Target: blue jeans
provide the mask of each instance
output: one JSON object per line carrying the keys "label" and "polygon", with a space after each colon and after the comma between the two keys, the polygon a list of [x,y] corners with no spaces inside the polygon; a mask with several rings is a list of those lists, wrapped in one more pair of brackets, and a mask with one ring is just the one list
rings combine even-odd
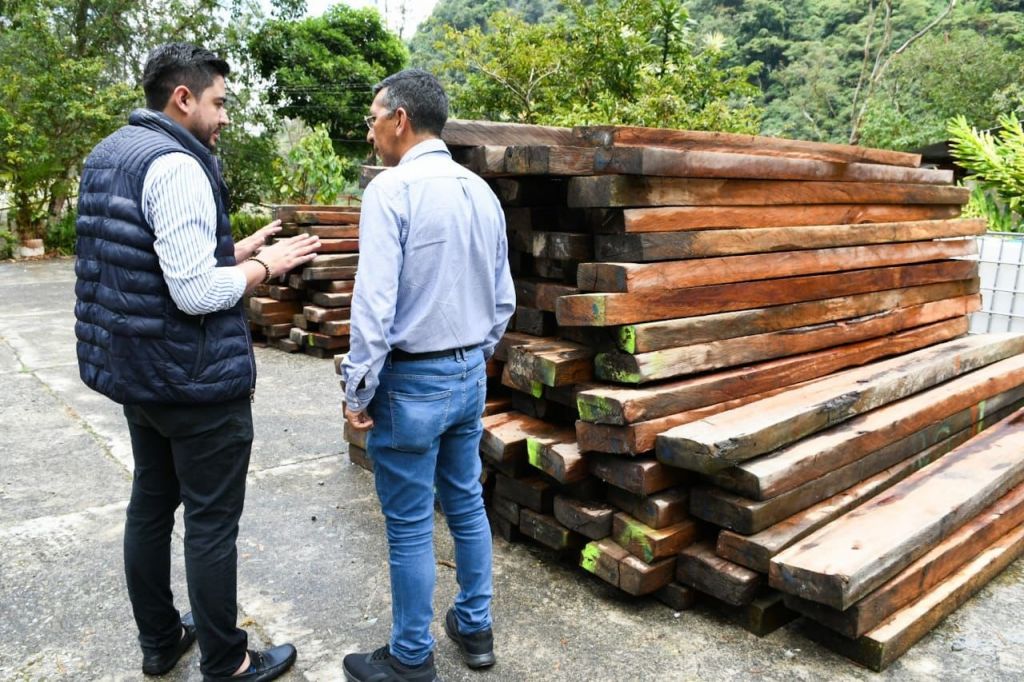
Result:
{"label": "blue jeans", "polygon": [[380,375],[380,384],[368,409],[375,424],[368,437],[367,450],[373,462],[376,488],[386,522],[391,580],[393,626],[389,645],[393,656],[406,665],[419,665],[430,655],[435,643],[430,631],[435,571],[433,532],[435,490],[455,543],[456,575],[460,590],[453,605],[461,633],[469,634],[491,627],[492,570],[491,535],[483,504],[479,447],[482,430],[481,418],[486,392],[486,378],[482,350],[473,350],[438,359],[403,361],[388,359]]}

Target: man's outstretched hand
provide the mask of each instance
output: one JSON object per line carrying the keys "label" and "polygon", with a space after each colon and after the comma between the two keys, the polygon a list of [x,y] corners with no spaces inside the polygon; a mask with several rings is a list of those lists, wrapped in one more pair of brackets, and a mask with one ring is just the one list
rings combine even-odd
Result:
{"label": "man's outstretched hand", "polygon": [[240,263],[256,253],[265,245],[270,237],[281,231],[281,220],[275,220],[243,239],[235,243],[235,260]]}

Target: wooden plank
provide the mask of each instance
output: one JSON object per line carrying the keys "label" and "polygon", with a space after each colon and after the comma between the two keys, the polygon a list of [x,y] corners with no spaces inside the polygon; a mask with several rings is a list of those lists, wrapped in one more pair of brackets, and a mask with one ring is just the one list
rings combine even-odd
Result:
{"label": "wooden plank", "polygon": [[562,297],[576,294],[580,291],[574,286],[550,281],[522,278],[518,278],[514,281],[517,304],[551,312],[556,312],[556,302]]}
{"label": "wooden plank", "polygon": [[359,248],[359,239],[333,239],[321,238],[319,244],[318,252],[323,254],[350,253],[358,252]]}
{"label": "wooden plank", "polygon": [[956,532],[891,579],[844,611],[838,610],[791,595],[786,595],[785,600],[788,606],[846,637],[854,639],[873,629],[898,610],[915,601],[975,557],[983,553],[987,547],[1024,523],[1024,485],[1018,485]]}
{"label": "wooden plank", "polygon": [[648,496],[640,496],[611,485],[607,490],[607,500],[642,523],[656,529],[663,528],[680,522],[689,518],[689,487],[683,486],[668,489]]}
{"label": "wooden plank", "polygon": [[490,504],[490,509],[498,516],[517,526],[519,525],[520,519],[521,508],[519,504],[500,495],[493,495]]}
{"label": "wooden plank", "polygon": [[794,158],[817,159],[838,163],[866,162],[914,168],[920,166],[920,155],[858,146],[805,141],[765,136],[746,135],[733,133],[696,131],[620,126],[580,126],[573,129],[575,138],[583,143],[601,147],[646,145],[680,150],[737,152]]}
{"label": "wooden plank", "polygon": [[481,454],[488,460],[495,462],[506,462],[518,458],[527,459],[526,441],[528,437],[557,437],[564,441],[574,440],[574,434],[572,430],[515,412],[506,412],[482,418],[483,430],[481,441]]}
{"label": "wooden plank", "polygon": [[586,222],[591,231],[604,234],[662,232],[678,232],[688,230],[725,229],[857,224],[862,223],[884,223],[955,218],[961,214],[960,205],[829,204],[810,204],[782,206],[697,206],[674,207],[586,209]]}
{"label": "wooden plank", "polygon": [[[744,534],[753,534],[765,529],[935,445],[953,433],[971,428],[990,408],[994,410],[1020,401],[1024,396],[1024,387],[1019,386],[997,398],[977,404],[868,452],[865,456],[845,464],[828,465],[828,469],[817,476],[765,500],[752,500],[718,488],[700,486],[693,489],[691,499],[691,510],[694,515],[724,528]],[[818,435],[800,442],[817,440]]]}
{"label": "wooden plank", "polygon": [[354,266],[326,266],[322,267],[308,267],[302,270],[302,277],[303,281],[347,279],[351,280],[355,278],[357,268]]}
{"label": "wooden plank", "polygon": [[300,299],[302,296],[302,291],[283,285],[275,285],[267,286],[267,296],[279,301],[291,301]]}
{"label": "wooden plank", "polygon": [[[791,490],[911,435],[925,427],[943,422],[966,410],[979,419],[1022,398],[1021,389],[1024,384],[1024,355],[1015,355],[946,382],[938,386],[861,415],[808,439],[718,473],[711,479],[715,485],[755,500],[769,499]],[[966,423],[952,430],[966,429]]]}
{"label": "wooden plank", "polygon": [[565,386],[590,381],[593,377],[593,349],[583,345],[561,340],[553,340],[509,348],[506,368],[520,377],[552,387]]}
{"label": "wooden plank", "polygon": [[871,182],[836,182],[820,181],[792,182],[781,180],[666,178],[649,176],[606,175],[586,177],[573,177],[568,180],[567,203],[570,208],[603,207],[632,207],[722,205],[856,204],[861,203],[896,204],[939,204],[943,205],[966,204],[971,192],[966,188],[921,184],[895,184]]}
{"label": "wooden plank", "polygon": [[675,555],[696,540],[698,531],[696,523],[688,519],[661,529],[652,528],[623,512],[616,512],[613,517],[612,531],[613,539],[621,546],[647,563]]}
{"label": "wooden plank", "polygon": [[509,326],[512,331],[538,337],[553,336],[557,330],[557,322],[553,313],[524,306],[517,306]]}
{"label": "wooden plank", "polygon": [[[296,210],[291,220],[298,225],[314,227],[325,226],[353,226],[357,229],[361,213],[357,207],[349,210]],[[329,236],[324,233],[320,236]],[[311,235],[317,233],[311,231]]]}
{"label": "wooden plank", "polygon": [[516,144],[505,147],[503,156],[491,155],[484,173],[523,175],[594,175],[608,173],[653,176],[708,178],[743,178],[785,180],[823,180],[849,182],[919,183],[948,185],[953,183],[953,172],[858,162],[833,162],[816,159],[694,149],[685,150],[647,146],[615,146],[606,148]]}
{"label": "wooden plank", "polygon": [[593,454],[588,459],[592,473],[608,483],[639,495],[649,495],[677,485],[687,480],[687,472],[667,466],[652,459],[625,459],[609,455]]}
{"label": "wooden plank", "polygon": [[878,337],[964,315],[981,308],[981,296],[976,294],[972,296],[931,302],[850,319],[826,322],[797,328],[707,342],[631,355],[618,350],[598,354],[593,361],[594,374],[600,379],[626,383],[640,383],[740,365],[809,352]]}
{"label": "wooden plank", "polygon": [[328,308],[320,306],[310,305],[305,305],[302,310],[302,314],[308,321],[318,323],[322,322],[347,320],[349,318],[350,308]]}
{"label": "wooden plank", "polygon": [[902,307],[908,307],[939,300],[968,296],[978,293],[979,283],[976,278],[928,285],[845,296],[807,302],[630,325],[617,328],[617,342],[620,349],[628,353],[643,353],[677,346],[682,338],[694,344],[764,333],[881,313]]}
{"label": "wooden plank", "polygon": [[697,592],[688,586],[676,582],[672,582],[652,594],[654,598],[660,601],[667,606],[677,612],[687,610],[693,607],[697,600]]}
{"label": "wooden plank", "polygon": [[629,594],[639,596],[653,593],[672,582],[676,560],[675,557],[662,559],[649,564],[632,555],[628,555],[619,562],[619,588]]}
{"label": "wooden plank", "polygon": [[556,495],[553,504],[555,518],[564,526],[592,540],[597,540],[607,537],[611,534],[614,509],[609,505],[596,502],[577,500],[564,495]]}
{"label": "wooden plank", "polygon": [[552,438],[532,438],[527,438],[527,450],[528,460],[531,465],[547,474],[560,483],[564,484],[580,481],[590,476],[589,468],[585,459],[579,450],[575,442],[560,442]]}
{"label": "wooden plank", "polygon": [[351,324],[349,320],[340,320],[338,321],[329,321],[323,322],[320,326],[320,332],[329,336],[349,336]]}
{"label": "wooden plank", "polygon": [[271,207],[272,215],[283,222],[297,222],[296,216],[301,213],[314,213],[318,214],[333,213],[349,214],[354,212],[358,214],[360,208],[353,206],[340,206],[297,204],[295,205],[275,205]]}
{"label": "wooden plank", "polygon": [[570,530],[559,523],[554,517],[547,514],[542,514],[528,508],[522,508],[520,514],[520,529],[523,534],[552,549],[561,552],[570,553],[578,556],[586,541],[583,536]]}
{"label": "wooden plank", "polygon": [[867,366],[843,371],[795,391],[787,391],[763,400],[677,427],[659,436],[657,443],[658,458],[665,462],[705,473],[711,473],[786,445],[837,423],[911,395],[948,380],[1024,351],[1024,334],[993,334],[968,337]]}
{"label": "wooden plank", "polygon": [[580,567],[615,587],[619,587],[619,572],[620,562],[630,554],[608,537],[590,542],[581,550]]}
{"label": "wooden plank", "polygon": [[[583,292],[627,292],[700,286],[872,268],[968,256],[978,253],[975,239],[956,239],[946,241],[914,241],[906,243],[891,242],[861,246],[847,246],[835,248],[816,248],[811,244],[806,244],[808,250],[799,251],[768,249],[776,252],[769,256],[761,254],[718,257],[702,257],[694,260],[672,261],[657,263],[620,263],[614,262],[582,263],[577,270],[577,286]],[[737,232],[746,238],[746,244],[729,244],[730,251],[761,252],[763,243],[746,232]],[[975,221],[930,221],[932,229],[946,224],[959,233],[964,225],[974,225]],[[860,228],[848,228],[838,232],[838,239],[849,242],[857,238]],[[671,249],[691,251],[674,232]],[[646,258],[632,258],[628,260],[646,260]],[[984,230],[983,221],[978,228]]]}
{"label": "wooden plank", "polygon": [[257,314],[264,315],[271,315],[282,313],[293,314],[301,310],[301,303],[293,300],[278,300],[268,297],[254,297],[249,297],[249,310]]}
{"label": "wooden plank", "polygon": [[[789,257],[790,263],[809,272],[828,272],[831,268],[815,269],[815,261],[799,250],[914,242],[940,238],[972,236],[984,233],[985,221],[956,219],[907,223],[881,223],[841,226],[816,226],[765,228],[754,230],[716,230],[596,236],[594,245],[595,261],[607,261],[644,263],[779,252],[794,254]],[[670,278],[679,277],[679,270],[696,267],[698,278],[703,264],[686,261],[659,268]],[[772,275],[765,273],[762,262],[761,275],[749,279],[766,279]],[[786,264],[780,261],[781,272],[773,277],[779,277],[786,273]],[[706,267],[714,267],[713,261]]]}
{"label": "wooden plank", "polygon": [[350,307],[353,294],[348,293],[313,292],[309,297],[312,303],[322,307],[331,308]]}
{"label": "wooden plank", "polygon": [[856,640],[848,640],[824,628],[808,629],[806,633],[870,669],[880,672],[890,665],[946,617],[962,605],[1024,552],[1024,526],[1021,526],[996,541],[962,568],[928,591],[922,598],[898,612],[873,630]]}
{"label": "wooden plank", "polygon": [[366,450],[362,447],[351,444],[347,447],[349,460],[353,464],[371,472],[373,471],[373,463]]}
{"label": "wooden plank", "polygon": [[659,435],[677,426],[700,420],[708,416],[724,412],[749,403],[763,399],[792,387],[780,387],[757,394],[749,395],[687,411],[653,419],[620,426],[603,424],[595,424],[578,420],[576,424],[576,437],[580,448],[585,451],[635,456],[650,454],[654,452]]}
{"label": "wooden plank", "polygon": [[1024,410],[1018,412],[949,453],[936,463],[912,475],[889,490],[886,495],[871,501],[782,552],[772,560],[769,574],[770,584],[786,592],[841,609],[845,609],[899,572],[1024,479]]}
{"label": "wooden plank", "polygon": [[508,358],[508,353],[509,349],[515,346],[552,341],[552,338],[538,337],[524,333],[506,331],[496,345],[495,349],[494,358],[502,362],[506,362]]}
{"label": "wooden plank", "polygon": [[568,145],[573,144],[576,138],[571,128],[513,123],[482,121],[449,118],[445,124],[441,137],[448,146],[461,146],[531,144]]}
{"label": "wooden plank", "polygon": [[353,267],[358,265],[359,257],[358,253],[352,254],[321,254],[316,256],[307,266],[313,268],[342,267]]}
{"label": "wooden plank", "polygon": [[250,321],[259,327],[286,323],[290,322],[293,315],[291,312],[285,311],[273,313],[258,313],[250,310],[247,314]]}
{"label": "wooden plank", "polygon": [[761,574],[717,556],[714,550],[714,543],[709,541],[698,541],[680,550],[676,565],[676,580],[734,606],[743,606],[752,602],[765,585],[765,578]]}
{"label": "wooden plank", "polygon": [[929,263],[860,270],[850,272],[782,278],[745,283],[734,283],[673,290],[626,293],[594,293],[571,295],[568,291],[556,298],[555,310],[559,324],[565,326],[613,326],[771,306],[950,281],[969,279],[976,275],[977,263],[971,261],[950,260]]}
{"label": "wooden plank", "polygon": [[744,629],[758,637],[765,637],[797,618],[798,614],[785,606],[782,594],[773,589],[754,598],[751,603],[737,607],[706,596],[703,601],[712,603],[715,611],[721,614]]}
{"label": "wooden plank", "polygon": [[656,419],[763,392],[776,387],[788,386],[882,358],[909,352],[954,338],[967,332],[967,320],[955,319],[900,333],[884,339],[877,339],[817,352],[642,388],[589,388],[577,394],[577,405],[581,418],[589,422],[613,424],[627,424]]}
{"label": "wooden plank", "polygon": [[594,257],[594,237],[589,234],[582,234],[563,232],[554,232],[534,231],[529,234],[529,247],[528,252],[534,257],[565,260],[574,260],[578,261],[589,260]]}
{"label": "wooden plank", "polygon": [[986,416],[971,427],[950,436],[936,445],[836,495],[790,517],[761,532],[747,536],[724,530],[719,534],[717,552],[722,556],[757,571],[768,573],[772,557],[783,550],[902,480],[912,473],[942,456],[992,424],[1004,418],[1021,407],[1023,403],[1015,403],[1014,406]]}
{"label": "wooden plank", "polygon": [[534,476],[523,478],[512,478],[499,473],[496,477],[494,494],[503,497],[520,505],[523,511],[529,509],[542,514],[550,513],[552,509],[554,490],[552,485],[538,476]]}

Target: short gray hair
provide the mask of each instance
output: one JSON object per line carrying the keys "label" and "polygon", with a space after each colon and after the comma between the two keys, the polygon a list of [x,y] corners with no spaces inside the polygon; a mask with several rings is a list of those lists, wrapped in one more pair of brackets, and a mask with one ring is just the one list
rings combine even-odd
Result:
{"label": "short gray hair", "polygon": [[392,112],[399,108],[405,109],[414,130],[418,132],[428,132],[440,137],[448,116],[448,98],[440,82],[430,73],[422,69],[412,68],[392,74],[373,87],[373,96],[386,89],[382,104],[387,110]]}

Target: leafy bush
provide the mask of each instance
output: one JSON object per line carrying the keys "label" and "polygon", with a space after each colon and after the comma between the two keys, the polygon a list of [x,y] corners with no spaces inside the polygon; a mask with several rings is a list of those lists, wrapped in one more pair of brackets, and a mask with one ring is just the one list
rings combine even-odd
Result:
{"label": "leafy bush", "polygon": [[43,236],[45,250],[49,253],[54,253],[62,255],[71,255],[75,254],[76,238],[76,230],[75,226],[77,215],[74,210],[69,210],[58,220],[49,224]]}
{"label": "leafy bush", "polygon": [[306,135],[281,158],[275,159],[276,181],[278,200],[287,203],[316,204],[333,204],[357,172],[356,165],[349,160],[339,156],[335,152],[326,126],[319,125]]}
{"label": "leafy bush", "polygon": [[261,213],[251,213],[244,211],[239,211],[231,214],[230,218],[233,240],[238,241],[250,235],[270,222],[271,218],[269,214]]}
{"label": "leafy bush", "polygon": [[0,230],[0,259],[8,259],[13,258],[15,248],[18,242],[17,238],[10,231],[4,230]]}
{"label": "leafy bush", "polygon": [[951,150],[957,163],[971,172],[970,180],[974,181],[980,193],[976,200],[973,194],[971,209],[989,218],[992,229],[1000,229],[1006,231],[1024,231],[1024,149],[1024,128],[1014,113],[1000,115],[999,120],[1000,131],[995,135],[987,131],[980,131],[970,126],[964,116],[958,116],[949,123],[948,129],[951,139]]}

